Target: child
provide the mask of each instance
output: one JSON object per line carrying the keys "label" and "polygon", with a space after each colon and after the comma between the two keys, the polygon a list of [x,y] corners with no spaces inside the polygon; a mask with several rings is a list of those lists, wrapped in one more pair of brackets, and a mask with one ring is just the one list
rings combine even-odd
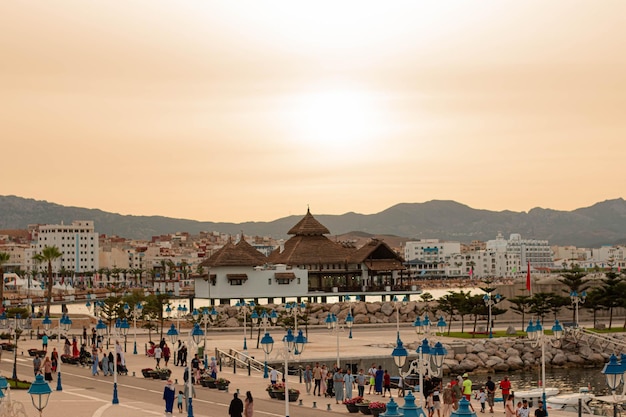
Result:
{"label": "child", "polygon": [[433,417],[434,413],[434,404],[433,393],[431,392],[428,396],[426,400],[426,404],[428,412],[428,417]]}
{"label": "child", "polygon": [[515,413],[516,417],[520,417],[520,411],[522,408],[522,403],[520,400],[517,404],[517,409],[516,407]]}
{"label": "child", "polygon": [[183,391],[179,391],[177,398],[178,400],[178,407],[179,413],[182,413],[183,411]]}
{"label": "child", "polygon": [[483,413],[485,412],[486,406],[486,402],[487,396],[485,391],[484,388],[480,388],[480,391],[476,394],[475,398],[479,400],[480,402],[481,410],[479,410]]}

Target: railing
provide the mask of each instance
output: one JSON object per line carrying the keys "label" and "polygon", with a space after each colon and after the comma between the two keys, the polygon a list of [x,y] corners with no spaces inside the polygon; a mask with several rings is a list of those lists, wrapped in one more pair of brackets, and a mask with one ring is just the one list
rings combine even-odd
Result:
{"label": "railing", "polygon": [[600,352],[606,352],[610,346],[615,354],[621,351],[626,351],[626,342],[615,338],[578,327],[570,327],[566,329],[566,335],[574,339],[574,343],[578,345],[580,341],[586,342],[590,349],[594,349],[596,344]]}
{"label": "railing", "polygon": [[[234,349],[229,349],[229,351],[224,351],[216,348],[215,352],[221,372],[223,366],[231,367],[232,365],[234,375],[237,373],[237,368],[244,368],[248,370],[248,375],[251,375],[252,371],[264,373],[265,363],[255,359],[247,353],[238,351]],[[272,368],[268,366],[268,371],[272,371]]]}

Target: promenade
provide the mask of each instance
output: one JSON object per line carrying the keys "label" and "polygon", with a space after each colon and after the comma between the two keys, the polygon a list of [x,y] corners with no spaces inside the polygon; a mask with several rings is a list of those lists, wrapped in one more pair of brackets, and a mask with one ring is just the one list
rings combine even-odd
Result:
{"label": "promenade", "polygon": [[[56,373],[50,385],[53,391],[43,415],[49,417],[65,417],[69,415],[85,417],[115,417],[164,416],[164,403],[162,396],[165,381],[142,378],[141,368],[155,368],[156,360],[144,355],[144,347],[148,340],[147,334],[138,334],[138,355],[133,354],[133,329],[128,336],[126,362],[129,372],[127,376],[118,376],[118,388],[119,404],[112,405],[113,377],[92,376],[90,368],[75,365],[61,364],[63,391],[56,391]],[[228,393],[199,386],[195,387],[198,398],[194,400],[194,415],[200,417],[228,416],[228,405],[234,392],[239,390],[242,398],[249,389],[255,399],[255,415],[284,416],[284,401],[270,399],[265,390],[270,381],[263,378],[262,372],[253,372],[249,377],[246,369],[239,368],[235,375],[232,368],[224,367],[219,375],[231,381]],[[397,333],[394,325],[379,328],[353,329],[353,338],[349,340],[347,332],[339,332],[340,355],[344,357],[375,358],[390,357]],[[288,382],[290,387],[300,389],[300,402],[290,403],[290,416],[348,415],[345,405],[335,403],[334,398],[325,398],[306,394],[304,383],[299,383],[299,376],[289,376]],[[337,360],[337,336],[321,328],[309,329],[309,342],[297,363],[304,365],[318,360],[330,366]],[[17,356],[17,371],[19,379],[33,381],[33,358],[28,355],[28,348],[41,348],[41,340],[27,338],[20,341]],[[241,350],[243,345],[243,329],[228,331],[208,331],[208,344],[210,348]],[[23,403],[24,415],[34,417],[38,414],[25,390],[12,390],[12,400]],[[274,351],[270,356],[270,361],[282,361],[282,338],[284,331],[280,329],[270,329],[275,342]],[[4,351],[0,365],[2,376],[8,377],[12,375],[13,353]],[[256,348],[256,331],[253,339],[247,339],[248,354],[263,362],[264,355],[262,348]],[[168,368],[172,370],[171,380],[177,380],[177,390],[182,390],[184,368],[174,366],[171,359]],[[417,341],[418,337],[411,327],[401,327],[401,337],[405,343]],[[368,395],[366,386],[366,398],[373,401],[390,401],[375,395]],[[49,346],[49,351],[58,345],[53,339]],[[388,369],[392,375],[397,375],[397,369]],[[152,333],[152,340],[157,341],[159,337]],[[399,399],[399,404],[404,405],[404,399]],[[395,389],[393,395],[397,401]],[[290,366],[295,363],[290,360]]]}

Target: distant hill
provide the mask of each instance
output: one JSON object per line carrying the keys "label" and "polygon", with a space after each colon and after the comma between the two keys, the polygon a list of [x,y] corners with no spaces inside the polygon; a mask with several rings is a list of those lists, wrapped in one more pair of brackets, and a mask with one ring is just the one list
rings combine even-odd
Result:
{"label": "distant hill", "polygon": [[[590,207],[568,211],[534,208],[528,212],[494,211],[475,209],[453,201],[435,200],[423,203],[400,203],[376,214],[366,215],[351,212],[341,215],[323,215],[313,212],[314,216],[336,236],[356,232],[373,235],[390,235],[409,239],[426,238],[435,238],[465,242],[494,239],[499,231],[506,237],[511,233],[520,233],[523,238],[546,239],[552,244],[591,247],[626,243],[626,202],[620,198],[597,203]],[[97,232],[130,238],[147,239],[157,235],[179,232],[197,233],[201,231],[216,231],[233,235],[243,230],[247,235],[271,236],[276,238],[287,237],[287,231],[305,215],[286,217],[269,222],[221,223],[170,218],[159,216],[133,216],[110,213],[95,209],[62,206],[57,204],[12,196],[0,196],[0,229],[25,229],[28,224],[45,223],[58,224],[62,222],[70,223],[74,220],[94,220]]]}

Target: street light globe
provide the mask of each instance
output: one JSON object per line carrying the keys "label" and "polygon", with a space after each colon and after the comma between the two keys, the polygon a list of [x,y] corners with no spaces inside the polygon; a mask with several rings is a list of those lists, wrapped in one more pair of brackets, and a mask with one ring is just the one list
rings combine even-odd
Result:
{"label": "street light globe", "polygon": [[43,409],[47,406],[50,395],[52,391],[48,383],[44,379],[43,375],[37,375],[35,381],[31,385],[27,393],[31,395],[32,402],[34,407],[41,413]]}

